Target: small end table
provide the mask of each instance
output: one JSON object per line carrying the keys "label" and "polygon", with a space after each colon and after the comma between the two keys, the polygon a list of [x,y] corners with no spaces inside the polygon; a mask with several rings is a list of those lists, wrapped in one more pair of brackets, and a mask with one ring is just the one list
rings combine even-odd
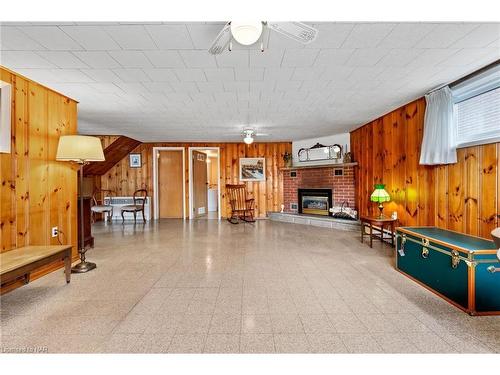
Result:
{"label": "small end table", "polygon": [[[360,218],[361,224],[361,242],[364,243],[365,227],[369,227],[370,247],[372,247],[373,238],[378,239],[383,243],[386,240],[390,240],[391,245],[394,246],[394,240],[395,224],[397,220],[390,217],[373,217],[363,216]],[[384,236],[384,227],[390,230],[390,237]],[[378,233],[374,233],[374,229]]]}

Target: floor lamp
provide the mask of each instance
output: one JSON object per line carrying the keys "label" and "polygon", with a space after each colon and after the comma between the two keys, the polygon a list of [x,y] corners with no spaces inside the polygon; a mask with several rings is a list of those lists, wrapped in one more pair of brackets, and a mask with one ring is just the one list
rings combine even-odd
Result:
{"label": "floor lamp", "polygon": [[84,244],[83,197],[83,167],[90,162],[105,160],[100,139],[96,137],[79,135],[66,135],[59,138],[56,160],[61,161],[69,161],[79,163],[79,182],[80,218],[80,242],[78,247],[78,251],[80,255],[80,263],[75,266],[71,269],[71,273],[84,273],[96,268],[96,264],[91,262],[87,262],[85,257],[86,249]]}

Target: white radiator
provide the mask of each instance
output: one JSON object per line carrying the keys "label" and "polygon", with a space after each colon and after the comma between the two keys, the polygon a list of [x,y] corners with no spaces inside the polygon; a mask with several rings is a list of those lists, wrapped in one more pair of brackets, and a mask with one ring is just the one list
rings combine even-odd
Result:
{"label": "white radiator", "polygon": [[[110,204],[113,208],[113,213],[112,220],[122,220],[121,213],[121,207],[127,205],[133,205],[134,201],[132,196],[127,197],[104,197],[104,205]],[[148,195],[144,207],[144,214],[147,221],[151,220],[151,200]],[[132,212],[125,212],[124,214],[125,220],[134,220],[134,216]],[[142,213],[138,211],[137,216],[137,221],[142,221]]]}

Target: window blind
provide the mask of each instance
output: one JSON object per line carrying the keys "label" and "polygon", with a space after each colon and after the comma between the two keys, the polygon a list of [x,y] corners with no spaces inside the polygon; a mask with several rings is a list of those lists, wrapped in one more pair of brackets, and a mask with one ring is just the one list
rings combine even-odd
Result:
{"label": "window blind", "polygon": [[457,142],[459,146],[475,144],[495,142],[500,140],[500,87],[487,91],[479,95],[468,98],[455,104],[455,113],[457,124]]}

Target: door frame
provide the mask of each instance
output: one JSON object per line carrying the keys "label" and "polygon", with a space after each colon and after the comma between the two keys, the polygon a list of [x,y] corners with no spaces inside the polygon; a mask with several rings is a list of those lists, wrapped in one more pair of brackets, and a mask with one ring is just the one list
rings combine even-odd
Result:
{"label": "door frame", "polygon": [[[192,151],[196,151],[213,150],[217,151],[217,177],[218,199],[218,204],[217,215],[219,222],[221,219],[221,194],[220,171],[220,147],[202,147],[197,146],[195,147],[188,147],[189,163],[189,219],[193,219],[193,172],[193,162]],[[207,214],[208,212],[208,206],[207,208]]]}
{"label": "door frame", "polygon": [[152,153],[153,161],[153,188],[154,210],[154,219],[157,220],[159,219],[159,204],[158,195],[159,191],[158,186],[158,165],[159,151],[182,151],[182,179],[183,199],[182,204],[183,220],[187,219],[186,218],[186,202],[185,173],[186,175],[185,166],[185,147],[153,147]]}

